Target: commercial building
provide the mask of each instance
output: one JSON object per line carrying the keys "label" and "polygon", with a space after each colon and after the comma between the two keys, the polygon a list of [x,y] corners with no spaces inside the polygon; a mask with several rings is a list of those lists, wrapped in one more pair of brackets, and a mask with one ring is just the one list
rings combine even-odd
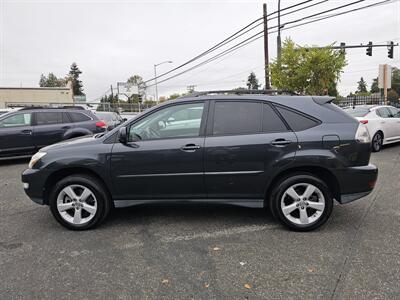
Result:
{"label": "commercial building", "polygon": [[72,104],[74,101],[72,89],[70,87],[35,87],[31,88],[23,87],[0,87],[0,108],[12,107],[18,106],[43,105]]}

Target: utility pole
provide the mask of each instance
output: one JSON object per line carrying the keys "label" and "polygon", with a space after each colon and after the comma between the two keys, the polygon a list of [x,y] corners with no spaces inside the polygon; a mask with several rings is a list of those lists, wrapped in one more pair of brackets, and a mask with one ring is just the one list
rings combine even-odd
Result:
{"label": "utility pole", "polygon": [[388,82],[387,73],[387,64],[384,64],[383,67],[383,78],[384,94],[384,103],[385,105],[389,104],[387,102],[387,88],[388,84],[387,80]]}
{"label": "utility pole", "polygon": [[265,88],[266,90],[270,89],[269,70],[269,63],[268,44],[268,33],[267,14],[267,5],[265,2],[263,5],[264,30],[264,54],[265,74]]}
{"label": "utility pole", "polygon": [[281,11],[280,6],[281,1],[279,0],[278,1],[278,27],[277,44],[277,52],[278,62],[281,58],[281,34],[280,11]]}
{"label": "utility pole", "polygon": [[188,87],[187,85],[187,90],[189,94],[194,92],[196,87],[196,85],[189,85]]}

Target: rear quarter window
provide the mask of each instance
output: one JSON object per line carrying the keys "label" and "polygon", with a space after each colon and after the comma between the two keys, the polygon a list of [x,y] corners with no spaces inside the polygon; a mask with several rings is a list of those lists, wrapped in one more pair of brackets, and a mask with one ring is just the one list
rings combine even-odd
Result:
{"label": "rear quarter window", "polygon": [[278,106],[276,108],[294,132],[295,131],[300,131],[308,129],[319,125],[320,123],[319,121],[305,115],[301,113],[284,107]]}
{"label": "rear quarter window", "polygon": [[91,118],[85,114],[84,113],[76,112],[69,112],[70,117],[73,123],[74,122],[83,122],[91,120]]}

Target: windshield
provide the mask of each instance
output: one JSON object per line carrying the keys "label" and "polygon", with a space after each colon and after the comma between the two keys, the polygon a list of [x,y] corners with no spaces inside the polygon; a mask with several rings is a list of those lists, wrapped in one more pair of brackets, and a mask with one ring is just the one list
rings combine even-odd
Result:
{"label": "windshield", "polygon": [[348,108],[344,109],[347,113],[354,117],[363,117],[367,115],[370,111],[369,108],[365,107],[350,107],[352,108]]}

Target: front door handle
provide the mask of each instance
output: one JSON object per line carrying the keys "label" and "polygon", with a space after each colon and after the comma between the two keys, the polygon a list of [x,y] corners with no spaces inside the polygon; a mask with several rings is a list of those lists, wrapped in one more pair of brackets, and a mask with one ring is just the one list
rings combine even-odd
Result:
{"label": "front door handle", "polygon": [[284,147],[292,143],[292,141],[283,139],[277,139],[273,141],[272,140],[271,145],[278,147]]}
{"label": "front door handle", "polygon": [[22,129],[21,134],[26,135],[32,135],[32,130],[23,130]]}
{"label": "front door handle", "polygon": [[198,145],[192,144],[188,144],[186,145],[181,147],[181,150],[185,152],[195,152],[196,150],[202,148]]}
{"label": "front door handle", "polygon": [[62,128],[63,130],[67,130],[71,128],[71,126],[63,126]]}

